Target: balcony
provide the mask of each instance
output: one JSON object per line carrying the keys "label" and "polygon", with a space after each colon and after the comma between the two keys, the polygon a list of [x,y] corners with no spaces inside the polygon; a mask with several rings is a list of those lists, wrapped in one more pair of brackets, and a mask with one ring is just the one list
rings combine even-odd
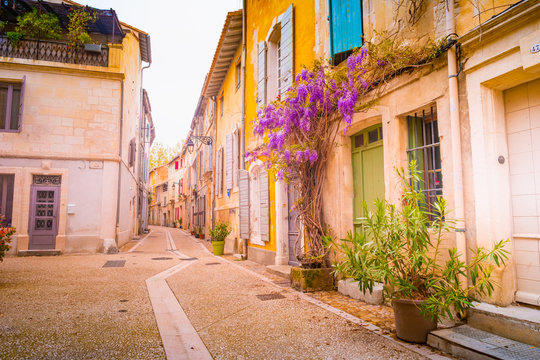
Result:
{"label": "balcony", "polygon": [[21,40],[15,49],[5,36],[0,35],[0,56],[6,57],[56,62],[71,64],[88,65],[93,66],[108,67],[109,63],[109,50],[107,46],[102,46],[101,51],[97,52],[91,51],[87,51],[83,48],[73,51],[69,48],[67,44],[59,41],[39,40]]}

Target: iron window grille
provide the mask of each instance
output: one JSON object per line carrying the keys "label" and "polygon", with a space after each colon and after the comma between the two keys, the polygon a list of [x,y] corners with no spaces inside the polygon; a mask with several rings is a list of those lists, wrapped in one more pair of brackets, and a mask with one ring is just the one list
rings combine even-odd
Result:
{"label": "iron window grille", "polygon": [[425,204],[429,213],[433,212],[433,206],[437,199],[437,196],[442,196],[442,185],[441,156],[437,112],[432,106],[427,113],[424,109],[421,114],[415,113],[414,116],[407,116],[408,130],[408,161],[416,160],[417,168],[421,173],[423,177],[422,183],[418,184],[419,189],[425,194]]}

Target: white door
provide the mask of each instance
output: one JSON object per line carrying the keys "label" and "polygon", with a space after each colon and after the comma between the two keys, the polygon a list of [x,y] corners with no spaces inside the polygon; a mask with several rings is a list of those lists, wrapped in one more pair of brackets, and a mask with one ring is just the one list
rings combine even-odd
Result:
{"label": "white door", "polygon": [[514,257],[517,273],[517,288],[516,301],[537,305],[540,305],[540,79],[504,91],[504,93],[509,159],[513,224]]}

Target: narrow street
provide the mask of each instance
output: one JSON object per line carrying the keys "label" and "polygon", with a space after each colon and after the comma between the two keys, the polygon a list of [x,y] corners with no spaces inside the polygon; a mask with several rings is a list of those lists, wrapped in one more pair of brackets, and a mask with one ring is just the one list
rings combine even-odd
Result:
{"label": "narrow street", "polygon": [[417,359],[421,356],[305,300],[303,295],[266,279],[230,261],[212,255],[202,243],[178,229],[154,227],[146,238],[131,242],[117,254],[44,257],[9,257],[2,263],[0,325],[0,341],[3,345],[0,359],[192,359]]}

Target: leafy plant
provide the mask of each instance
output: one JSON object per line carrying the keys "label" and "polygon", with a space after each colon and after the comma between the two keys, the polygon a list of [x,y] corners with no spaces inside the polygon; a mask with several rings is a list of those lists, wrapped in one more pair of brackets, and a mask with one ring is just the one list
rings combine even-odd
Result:
{"label": "leafy plant", "polygon": [[23,37],[23,34],[22,34],[18,32],[7,32],[6,35],[7,39],[9,40],[11,44],[14,48],[17,47],[20,41]]}
{"label": "leafy plant", "polygon": [[[2,262],[6,252],[10,249],[10,245],[9,244],[11,241],[11,237],[15,234],[16,230],[15,228],[11,227],[5,227],[1,225],[0,226],[0,262]],[[3,216],[1,214],[0,216],[0,220],[2,220]]]}
{"label": "leafy plant", "polygon": [[[443,250],[441,245],[445,236],[454,229],[455,221],[448,218],[447,203],[440,195],[433,204],[433,211],[429,211],[426,202],[425,195],[420,189],[422,179],[414,161],[409,166],[409,176],[405,176],[403,168],[397,172],[403,182],[403,192],[401,208],[382,200],[376,201],[376,211],[368,212],[365,203],[364,206],[367,215],[363,229],[360,233],[350,234],[338,245],[332,240],[327,240],[345,256],[334,264],[336,272],[355,279],[359,284],[362,291],[372,291],[375,282],[382,282],[385,286],[383,292],[386,299],[407,299],[426,300],[421,308],[423,314],[437,319],[443,314],[453,320],[453,312],[462,313],[471,306],[475,295],[491,295],[495,287],[490,276],[494,265],[503,266],[508,253],[504,248],[508,240],[498,241],[490,251],[483,248],[471,249],[472,255],[468,263],[464,262],[455,248],[448,249],[446,258],[443,262]],[[465,277],[470,273],[470,284],[462,284],[459,279]]]}
{"label": "leafy plant", "polygon": [[91,43],[92,39],[88,33],[88,26],[93,23],[97,20],[97,13],[88,11],[84,8],[77,8],[70,11],[68,17],[69,21],[68,26],[67,38],[68,44],[71,48],[76,49],[83,45],[87,43]]}
{"label": "leafy plant", "polygon": [[228,222],[218,222],[214,227],[214,228],[210,230],[210,236],[212,237],[212,241],[224,241],[226,238],[231,232],[231,228]]}
{"label": "leafy plant", "polygon": [[30,12],[28,12],[23,15],[17,17],[17,25],[14,30],[23,37],[38,39],[61,39],[62,31],[58,17],[52,13],[41,13],[36,9],[34,9]]}
{"label": "leafy plant", "polygon": [[178,223],[181,227],[183,221],[182,217],[179,217],[178,222]]}

